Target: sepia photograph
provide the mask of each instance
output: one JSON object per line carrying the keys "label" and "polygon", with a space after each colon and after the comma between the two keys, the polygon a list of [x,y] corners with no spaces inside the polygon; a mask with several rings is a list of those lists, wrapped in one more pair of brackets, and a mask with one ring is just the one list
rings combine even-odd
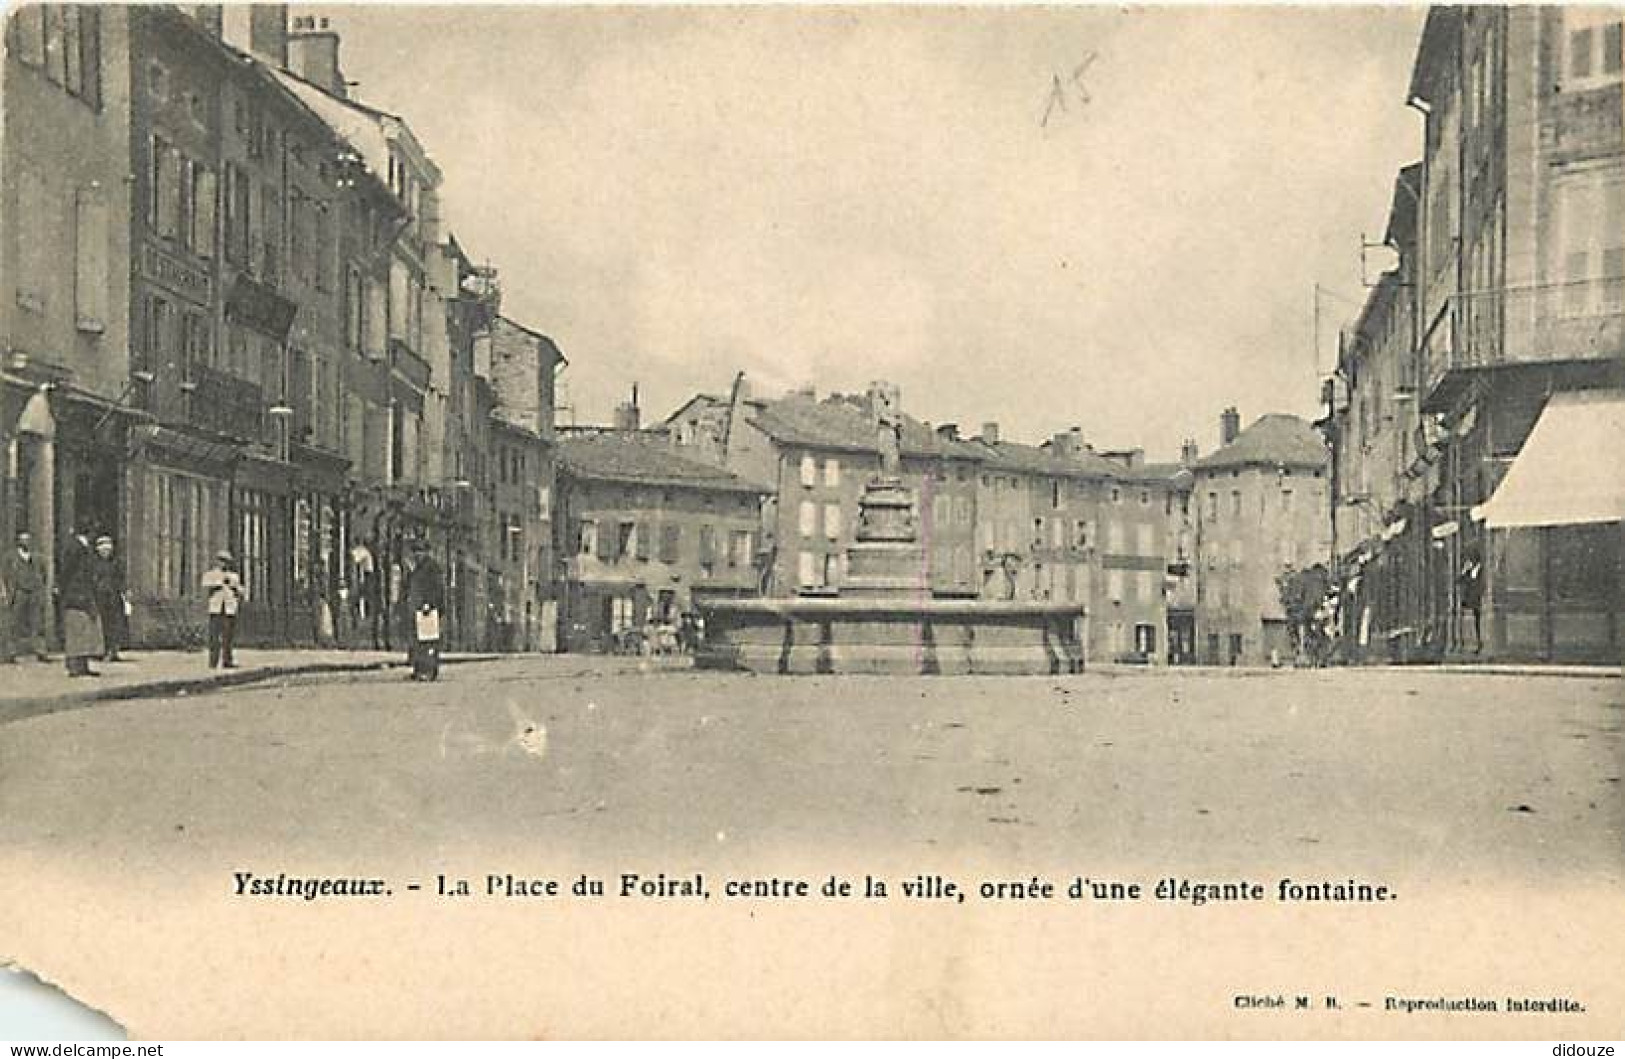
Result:
{"label": "sepia photograph", "polygon": [[6,9],[0,126],[0,976],[88,1019],[66,1029],[0,992],[0,1038],[15,1040],[1114,1039],[1588,1041],[1625,1035],[1625,12],[1619,6],[95,4],[25,2]]}

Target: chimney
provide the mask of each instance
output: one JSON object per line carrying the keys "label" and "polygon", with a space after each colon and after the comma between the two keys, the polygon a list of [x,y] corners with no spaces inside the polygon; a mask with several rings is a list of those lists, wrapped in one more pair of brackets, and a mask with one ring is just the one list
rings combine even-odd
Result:
{"label": "chimney", "polygon": [[1189,468],[1194,466],[1200,456],[1197,444],[1194,438],[1185,438],[1181,445],[1179,462],[1184,467]]}
{"label": "chimney", "polygon": [[946,441],[955,441],[959,440],[958,426],[954,423],[946,423],[936,427],[936,433],[939,439]]}
{"label": "chimney", "polygon": [[1230,445],[1240,433],[1240,418],[1238,410],[1234,405],[1225,409],[1221,415],[1220,422],[1220,446]]}
{"label": "chimney", "polygon": [[998,444],[1000,440],[1000,435],[999,424],[993,421],[983,422],[981,433],[981,440],[989,444]]}
{"label": "chimney", "polygon": [[213,36],[217,38],[222,37],[224,30],[224,22],[222,5],[218,3],[201,3],[186,6],[194,19],[202,25]]}
{"label": "chimney", "polygon": [[249,22],[249,52],[282,70],[288,66],[288,4],[267,3],[250,5]]}
{"label": "chimney", "polygon": [[614,412],[613,424],[615,431],[632,432],[640,430],[640,409],[638,401],[638,387],[634,383],[630,400],[617,406]]}
{"label": "chimney", "polygon": [[348,87],[340,65],[340,35],[329,28],[329,21],[326,17],[302,16],[294,20],[293,31],[288,37],[286,45],[288,60],[285,66],[291,73],[335,96],[342,98],[347,96]]}

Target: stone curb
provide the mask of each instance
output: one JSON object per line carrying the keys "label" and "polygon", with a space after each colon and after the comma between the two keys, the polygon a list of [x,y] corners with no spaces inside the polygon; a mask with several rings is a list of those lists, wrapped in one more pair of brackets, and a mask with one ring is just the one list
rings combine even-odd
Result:
{"label": "stone curb", "polygon": [[[258,666],[232,671],[217,671],[193,677],[179,677],[103,687],[94,687],[39,698],[0,700],[0,725],[15,721],[97,703],[171,697],[203,691],[244,686],[294,676],[343,673],[380,672],[407,667],[404,660],[354,662],[334,661]],[[442,664],[449,665],[492,661],[512,656],[500,654],[475,654],[442,658]]]}

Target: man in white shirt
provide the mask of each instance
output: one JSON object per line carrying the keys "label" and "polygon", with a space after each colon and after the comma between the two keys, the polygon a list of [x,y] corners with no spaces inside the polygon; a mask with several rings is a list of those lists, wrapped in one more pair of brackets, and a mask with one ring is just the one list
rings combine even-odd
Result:
{"label": "man in white shirt", "polygon": [[246,594],[240,575],[236,571],[234,558],[228,550],[221,550],[216,557],[216,564],[203,575],[202,584],[206,597],[209,627],[209,667],[235,668],[233,645],[236,619],[240,605]]}

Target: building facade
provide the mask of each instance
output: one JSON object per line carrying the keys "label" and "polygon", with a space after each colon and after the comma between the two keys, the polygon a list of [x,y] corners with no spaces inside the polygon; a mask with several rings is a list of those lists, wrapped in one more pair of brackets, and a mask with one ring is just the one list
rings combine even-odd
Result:
{"label": "building facade", "polygon": [[765,486],[751,483],[715,465],[688,458],[673,449],[663,432],[583,428],[565,431],[559,442],[559,524],[562,530],[561,646],[571,652],[626,650],[649,626],[674,625],[701,600],[755,596],[761,591],[760,538]]}
{"label": "building facade", "polygon": [[[455,646],[485,646],[490,574],[515,553],[495,543],[497,511],[522,513],[536,587],[520,595],[545,601],[552,573],[550,501],[553,374],[563,361],[551,343],[529,331],[530,382],[477,358],[479,341],[499,331],[494,269],[474,266],[442,227],[438,170],[405,121],[352,99],[326,19],[288,19],[285,5],[150,5],[134,7],[28,6],[9,17],[0,119],[0,262],[8,285],[0,312],[0,441],[8,448],[0,531],[31,530],[48,559],[70,526],[117,537],[127,565],[133,639],[139,645],[183,646],[202,638],[201,575],[221,548],[238,556],[248,591],[238,634],[248,643],[398,645],[405,629],[398,611],[406,541],[422,537],[444,553],[451,587],[448,624]],[[497,495],[489,461],[491,416],[502,407],[541,453],[529,459],[523,497]]]}
{"label": "building facade", "polygon": [[1291,415],[1267,414],[1242,431],[1237,410],[1231,407],[1221,415],[1220,448],[1193,465],[1190,502],[1195,509],[1196,547],[1196,589],[1195,626],[1200,662],[1210,665],[1258,665],[1289,662],[1295,654],[1278,583],[1283,573],[1329,563],[1331,547],[1329,457],[1322,438],[1309,423]]}
{"label": "building facade", "polygon": [[131,227],[127,183],[131,154],[129,9],[44,4],[17,8],[7,14],[0,105],[0,342],[0,439],[6,458],[0,493],[0,531],[9,543],[15,532],[31,532],[49,571],[57,543],[71,522],[119,530],[129,490],[121,472],[132,419],[122,405],[131,385],[129,272]]}
{"label": "building facade", "polygon": [[[1586,413],[1565,395],[1581,392],[1625,415],[1625,85],[1622,13],[1608,6],[1430,9],[1413,70],[1409,96],[1426,121],[1417,275],[1419,443],[1430,460],[1424,518],[1432,542],[1435,639],[1438,654],[1538,660],[1617,660],[1621,649],[1618,527],[1622,506],[1611,454],[1584,440]],[[1580,466],[1580,489],[1551,490]],[[1548,440],[1526,457],[1524,446],[1537,431]]]}

